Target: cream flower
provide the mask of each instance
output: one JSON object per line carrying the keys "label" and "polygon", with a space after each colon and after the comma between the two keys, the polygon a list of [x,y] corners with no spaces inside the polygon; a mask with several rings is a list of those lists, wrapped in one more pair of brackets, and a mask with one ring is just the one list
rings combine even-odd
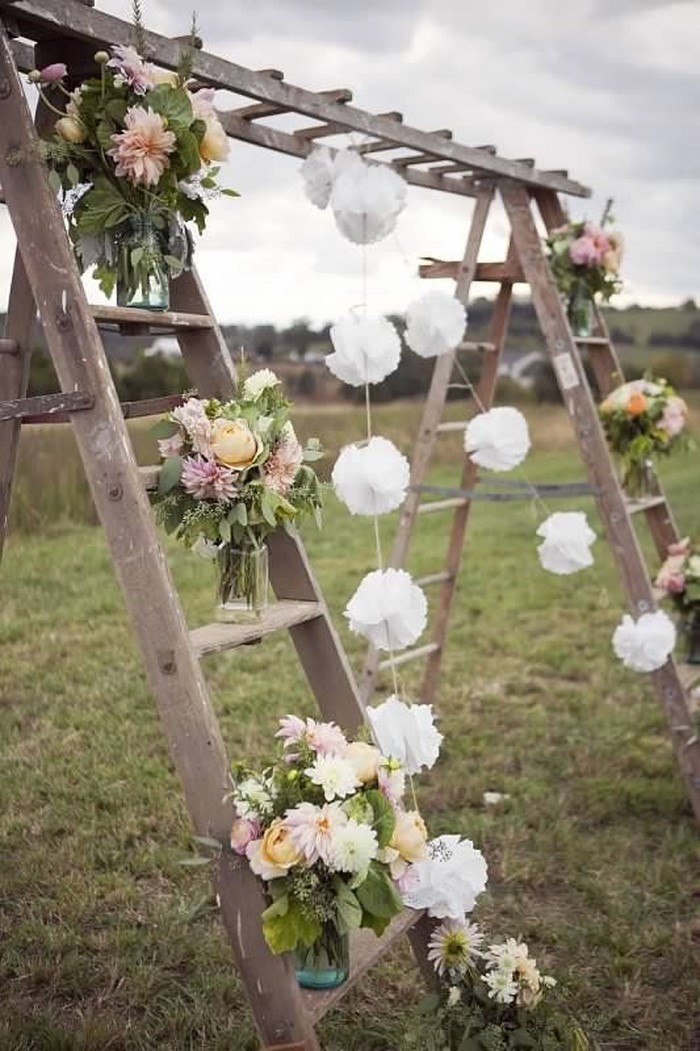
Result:
{"label": "cream flower", "polygon": [[291,833],[282,820],[278,818],[273,821],[262,838],[249,843],[246,849],[246,854],[253,872],[265,880],[271,880],[285,876],[291,867],[302,859],[302,854],[293,839]]}
{"label": "cream flower", "polygon": [[318,755],[312,766],[306,769],[305,773],[313,783],[319,785],[322,789],[327,803],[339,798],[344,798],[352,794],[357,788],[361,787],[361,783],[356,774],[353,765],[344,758],[334,755]]}
{"label": "cream flower", "polygon": [[345,752],[344,757],[353,767],[359,780],[364,784],[377,780],[379,764],[382,758],[381,753],[378,748],[363,741],[356,741],[349,744]]}
{"label": "cream flower", "polygon": [[265,368],[252,373],[244,382],[242,392],[243,398],[256,401],[264,391],[274,387],[280,385],[281,380],[272,370]]}
{"label": "cream flower", "polygon": [[212,422],[211,435],[211,450],[217,461],[234,470],[242,470],[251,465],[259,451],[259,445],[248,424],[243,420],[231,420],[223,418],[217,418]]}
{"label": "cream flower", "polygon": [[221,162],[227,159],[230,151],[230,145],[227,134],[218,119],[210,118],[205,121],[206,125],[205,133],[199,145],[200,157],[206,162]]}
{"label": "cream flower", "polygon": [[404,860],[410,863],[414,863],[427,858],[427,830],[421,815],[416,811],[409,811],[396,813],[395,827],[389,846],[397,851]]}
{"label": "cream flower", "polygon": [[87,130],[82,122],[77,118],[70,116],[65,116],[56,121],[54,126],[57,134],[65,141],[74,144],[80,144],[84,142],[87,136]]}
{"label": "cream flower", "polygon": [[483,942],[483,934],[476,924],[470,923],[463,919],[446,919],[434,929],[429,940],[427,958],[431,962],[440,976],[451,971],[465,973],[468,967],[474,964],[480,953],[478,948]]}
{"label": "cream flower", "polygon": [[339,803],[332,803],[320,807],[308,802],[302,802],[286,813],[284,820],[286,826],[290,831],[293,841],[302,853],[308,865],[312,865],[320,859],[329,866],[333,855],[333,844],[339,828],[347,823],[348,818]]}
{"label": "cream flower", "polygon": [[369,825],[349,819],[347,823],[338,827],[332,838],[332,852],[330,866],[335,871],[351,873],[362,873],[368,869],[370,861],[376,857],[378,848],[376,832]]}
{"label": "cream flower", "polygon": [[134,106],[127,110],[124,120],[126,131],[110,136],[114,146],[107,154],[116,162],[115,174],[119,177],[126,176],[132,183],[153,186],[157,184],[170,163],[168,155],[176,149],[177,141],[174,133],[166,129],[163,118],[149,107]]}

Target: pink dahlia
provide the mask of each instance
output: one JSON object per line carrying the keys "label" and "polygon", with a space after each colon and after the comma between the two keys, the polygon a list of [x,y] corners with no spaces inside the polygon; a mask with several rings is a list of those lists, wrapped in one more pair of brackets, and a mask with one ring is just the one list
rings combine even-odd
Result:
{"label": "pink dahlia", "polygon": [[183,446],[183,438],[179,432],[165,439],[158,439],[158,445],[159,453],[162,458],[166,458],[179,455]]}
{"label": "pink dahlia", "polygon": [[155,87],[155,82],[142,58],[134,48],[130,46],[117,45],[112,47],[113,56],[106,65],[116,70],[116,75],[124,80],[133,90],[135,94],[142,95]]}
{"label": "pink dahlia", "polygon": [[[305,741],[309,748],[321,756],[343,756],[347,748],[347,740],[341,729],[335,724],[331,722],[316,722],[312,717],[303,720],[296,716],[290,715],[280,719],[280,729],[275,736],[284,740],[285,750],[301,741]],[[290,753],[289,758],[294,758]]]}
{"label": "pink dahlia", "polygon": [[573,241],[569,248],[569,253],[571,261],[574,265],[578,265],[590,267],[597,265],[600,260],[598,249],[595,240],[589,236],[582,236]]}
{"label": "pink dahlia", "polygon": [[211,88],[202,88],[190,94],[190,99],[195,118],[204,121],[213,119],[217,116],[213,104],[215,93],[215,89]]}
{"label": "pink dahlia", "polygon": [[288,811],[284,819],[284,826],[289,829],[292,841],[298,850],[302,852],[309,866],[314,864],[319,858],[329,865],[333,856],[333,837],[336,830],[347,823],[348,819],[339,803],[332,803],[319,807],[304,801],[296,807]]}
{"label": "pink dahlia", "polygon": [[181,478],[181,482],[186,492],[198,499],[214,499],[224,503],[230,502],[236,494],[236,474],[228,468],[223,467],[200,456],[186,458],[183,464]]}
{"label": "pink dahlia", "polygon": [[146,109],[140,106],[134,106],[127,110],[124,121],[127,129],[110,137],[115,146],[107,153],[115,161],[117,177],[125,176],[134,184],[142,183],[148,186],[156,185],[170,163],[168,155],[176,149],[176,137],[174,133],[166,129],[162,117],[150,108]]}
{"label": "pink dahlia", "polygon": [[291,487],[303,461],[303,450],[296,437],[287,437],[282,440],[272,455],[263,466],[262,470],[264,486],[282,495],[286,494]]}

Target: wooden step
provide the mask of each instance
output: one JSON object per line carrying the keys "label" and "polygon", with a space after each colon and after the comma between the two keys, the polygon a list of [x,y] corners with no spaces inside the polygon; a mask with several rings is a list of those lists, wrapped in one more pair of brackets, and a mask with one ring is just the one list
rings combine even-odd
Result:
{"label": "wooden step", "polygon": [[416,511],[418,515],[440,512],[457,508],[465,505],[470,501],[461,497],[459,498],[454,498],[437,501],[432,501],[421,504]]}
{"label": "wooden step", "polygon": [[598,347],[610,346],[610,340],[605,337],[596,336],[580,337],[574,337],[574,342],[578,345]]}
{"label": "wooden step", "polygon": [[495,352],[496,348],[494,343],[486,341],[480,341],[476,342],[464,341],[456,348],[457,352],[467,352],[471,351],[476,352],[490,353]]}
{"label": "wooden step", "polygon": [[269,634],[290,628],[322,616],[324,611],[320,602],[284,599],[276,602],[262,612],[260,617],[245,623],[212,623],[190,631],[190,638],[195,656],[201,657],[207,654],[224,651],[255,642]]}
{"label": "wooden step", "polygon": [[67,393],[60,393],[0,401],[0,421],[14,419],[29,419],[39,416],[48,416],[60,413],[75,412],[92,408],[94,404],[94,396],[88,391],[75,391]]}
{"label": "wooden step", "polygon": [[629,498],[624,500],[629,514],[635,514],[647,511],[666,504],[666,498],[662,495],[658,495],[639,499],[633,499]]}
{"label": "wooden step", "polygon": [[379,670],[384,670],[415,660],[428,656],[440,650],[440,644],[433,642],[422,646],[407,650],[392,657],[380,662],[378,666]]}
{"label": "wooden step", "polygon": [[332,1007],[341,1000],[354,983],[376,963],[384,957],[390,948],[414,926],[423,917],[423,912],[406,908],[392,920],[382,936],[378,937],[370,930],[360,930],[352,933],[350,943],[350,973],[346,982],[337,988],[326,990],[302,990],[302,998],[306,1009],[311,1019],[315,1023]]}
{"label": "wooden step", "polygon": [[139,333],[154,331],[162,332],[181,329],[190,330],[214,328],[214,321],[210,315],[167,311],[154,311],[145,309],[107,305],[91,305],[90,310],[99,327],[109,327],[116,326],[127,335],[135,330]]}
{"label": "wooden step", "polygon": [[436,429],[437,433],[446,433],[464,431],[467,425],[467,421],[444,421],[438,425]]}
{"label": "wooden step", "polygon": [[[182,395],[169,395],[161,397],[121,403],[122,413],[125,419],[130,419],[153,416],[168,412],[177,406],[182,404],[184,400]],[[53,424],[70,422],[70,414],[66,411],[57,410],[33,414],[24,418],[24,424]],[[157,472],[161,468],[152,468]]]}
{"label": "wooden step", "polygon": [[414,582],[417,586],[422,587],[431,586],[435,584],[447,582],[455,578],[452,573],[445,571],[435,573],[414,579]]}

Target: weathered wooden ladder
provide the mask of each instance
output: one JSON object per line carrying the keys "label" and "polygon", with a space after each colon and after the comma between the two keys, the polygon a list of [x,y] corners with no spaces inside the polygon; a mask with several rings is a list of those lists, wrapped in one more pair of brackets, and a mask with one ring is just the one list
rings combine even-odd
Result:
{"label": "weathered wooden ladder", "polygon": [[[532,209],[537,206],[544,225],[550,231],[566,222],[566,215],[555,190],[533,190],[504,180],[497,186],[511,226],[511,239],[505,263],[478,263],[477,258],[496,185],[485,183],[476,201],[464,257],[461,262],[435,262],[421,267],[421,277],[455,279],[455,295],[466,304],[472,281],[494,280],[500,284],[493,311],[490,342],[478,344],[466,343],[461,348],[485,352],[475,400],[486,409],[492,407],[506,333],[514,282],[528,284],[553,368],[597,502],[598,508],[633,615],[654,609],[657,596],[631,521],[634,515],[643,514],[660,557],[666,557],[668,546],[680,538],[672,513],[660,484],[654,497],[633,501],[624,496],[598,417],[596,403],[582,364],[581,349],[586,348],[601,400],[623,381],[622,369],[600,311],[596,310],[596,334],[586,338],[574,338],[551,273]],[[424,586],[441,585],[431,642],[380,661],[377,650],[368,650],[360,689],[365,702],[372,697],[382,672],[409,660],[427,658],[419,696],[423,702],[435,699],[471,506],[473,489],[479,482],[478,468],[466,457],[456,494],[440,500],[422,500],[432,453],[440,434],[464,430],[465,423],[442,420],[450,384],[454,376],[455,354],[437,358],[412,459],[410,489],[401,513],[389,564],[398,568],[406,565],[412,534],[423,514],[452,511],[453,516],[444,568],[416,580]],[[696,817],[700,822],[700,742],[693,726],[691,690],[700,680],[700,666],[680,663],[672,659],[651,676],[666,718],[674,749]]]}

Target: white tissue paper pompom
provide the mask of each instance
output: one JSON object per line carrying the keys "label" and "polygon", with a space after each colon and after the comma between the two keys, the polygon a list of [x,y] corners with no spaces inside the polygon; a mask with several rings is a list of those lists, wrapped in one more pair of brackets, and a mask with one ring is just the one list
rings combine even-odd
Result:
{"label": "white tissue paper pompom", "polygon": [[443,736],[435,727],[431,705],[406,704],[393,695],[377,707],[366,707],[365,712],[377,744],[384,757],[400,761],[410,775],[418,774],[423,768],[430,769],[437,761]]}
{"label": "white tissue paper pompom", "polygon": [[427,620],[427,602],[424,594],[406,571],[391,568],[384,570],[376,570],[367,574],[346,606],[345,615],[353,632],[365,636],[377,649],[393,651],[403,649],[417,640],[425,628]]}
{"label": "white tissue paper pompom", "polygon": [[332,481],[336,495],[347,507],[352,514],[372,516],[387,513],[396,509],[403,503],[409,482],[410,464],[392,442],[385,438],[377,436],[372,438],[364,446],[350,445],[343,448],[332,471]]}
{"label": "white tissue paper pompom", "polygon": [[571,574],[591,566],[594,560],[589,547],[596,539],[596,534],[589,526],[584,512],[554,512],[539,527],[535,533],[544,539],[537,550],[542,567],[549,572],[559,575]]}
{"label": "white tissue paper pompom", "polygon": [[411,879],[409,888],[402,894],[403,903],[413,909],[426,909],[431,917],[461,919],[474,908],[478,896],[486,887],[488,871],[485,859],[469,840],[460,840],[459,835],[443,835],[428,843],[428,858],[411,866]]}
{"label": "white tissue paper pompom", "polygon": [[331,372],[344,383],[354,386],[380,382],[398,367],[401,350],[400,338],[394,326],[384,318],[364,318],[352,315],[332,326],[330,332],[334,353],[326,356],[325,363]]}
{"label": "white tissue paper pompom", "polygon": [[426,358],[435,357],[451,351],[461,343],[466,329],[467,313],[462,303],[453,296],[442,292],[432,292],[411,303],[406,312],[406,326],[405,338],[407,345],[420,356]]}
{"label": "white tissue paper pompom", "polygon": [[333,155],[327,147],[318,146],[309,153],[300,169],[306,196],[313,205],[324,210],[328,205],[332,189],[335,168]]}
{"label": "white tissue paper pompom", "polygon": [[527,421],[520,411],[512,407],[506,406],[493,408],[476,416],[467,424],[464,443],[466,452],[474,463],[487,469],[501,472],[511,470],[524,461],[530,448],[530,440]]}
{"label": "white tissue paper pompom", "polygon": [[344,168],[335,178],[330,198],[330,202],[338,228],[345,237],[357,244],[369,244],[383,239],[394,229],[398,216],[405,206],[407,184],[395,171],[384,165],[370,165],[363,163],[359,166],[354,164]]}
{"label": "white tissue paper pompom", "polygon": [[636,622],[629,614],[625,614],[613,635],[612,642],[615,653],[625,666],[634,671],[645,673],[657,670],[665,664],[672,652],[676,641],[676,628],[666,612],[660,611],[643,613]]}

